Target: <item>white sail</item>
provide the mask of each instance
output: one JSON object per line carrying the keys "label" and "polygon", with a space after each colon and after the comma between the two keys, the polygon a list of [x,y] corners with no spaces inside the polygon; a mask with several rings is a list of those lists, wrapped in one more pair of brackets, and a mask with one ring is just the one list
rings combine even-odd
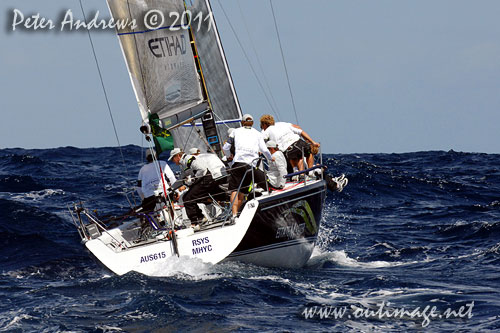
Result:
{"label": "white sail", "polygon": [[[133,30],[129,27],[118,31],[119,38],[143,119],[146,123],[150,114],[157,114],[162,121],[164,127],[170,130],[174,139],[175,145],[186,150],[195,147],[205,150],[207,141],[211,145],[221,145],[227,134],[229,127],[240,127],[241,112],[210,6],[207,0],[191,1],[186,2],[187,11],[183,0],[107,0],[112,15],[115,20],[135,20],[137,26]],[[146,13],[157,12],[159,20],[163,20],[162,26],[151,30],[144,24]],[[190,13],[192,27],[188,29],[181,25],[187,22],[186,12]],[[200,60],[197,64],[190,42],[194,42]],[[212,117],[216,130],[206,131],[210,126]],[[204,122],[199,118],[204,114]]]}
{"label": "white sail", "polygon": [[[137,0],[133,1],[113,0],[107,0],[112,15],[115,20],[135,20],[137,27],[132,30],[128,27],[118,32],[120,42],[143,119],[147,121],[149,114],[157,114],[164,122],[168,126],[178,121],[175,116],[198,105],[203,102],[200,80],[195,64],[190,42],[189,31],[175,27],[175,17],[169,17],[168,13],[173,12],[184,13],[183,2],[178,0]],[[145,14],[153,10],[163,13],[164,24],[157,29],[153,30],[147,28],[144,23]]]}

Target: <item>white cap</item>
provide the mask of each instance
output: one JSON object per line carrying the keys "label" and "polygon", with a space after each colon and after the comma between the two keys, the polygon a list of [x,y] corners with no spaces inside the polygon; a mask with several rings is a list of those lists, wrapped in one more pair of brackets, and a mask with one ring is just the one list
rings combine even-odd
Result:
{"label": "white cap", "polygon": [[189,150],[189,154],[193,155],[194,154],[200,153],[200,149],[198,148],[192,148]]}
{"label": "white cap", "polygon": [[253,121],[253,119],[252,115],[248,114],[244,114],[242,117],[242,121]]}
{"label": "white cap", "polygon": [[170,160],[176,155],[182,152],[183,151],[179,148],[173,148],[175,149],[171,150],[169,159],[167,160]]}
{"label": "white cap", "polygon": [[270,140],[266,142],[266,147],[271,148],[277,148],[277,145],[275,141],[271,140]]}

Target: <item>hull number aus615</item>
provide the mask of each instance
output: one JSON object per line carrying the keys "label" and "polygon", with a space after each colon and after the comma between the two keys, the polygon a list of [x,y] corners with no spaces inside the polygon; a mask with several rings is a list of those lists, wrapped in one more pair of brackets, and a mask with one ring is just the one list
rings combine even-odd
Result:
{"label": "hull number aus615", "polygon": [[166,258],[166,254],[163,250],[162,252],[151,254],[144,256],[141,257],[140,262],[141,264]]}

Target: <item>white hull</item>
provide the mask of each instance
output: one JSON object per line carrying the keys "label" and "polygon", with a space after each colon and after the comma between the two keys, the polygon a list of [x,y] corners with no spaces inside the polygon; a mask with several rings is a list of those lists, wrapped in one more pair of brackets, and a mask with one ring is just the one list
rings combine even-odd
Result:
{"label": "white hull", "polygon": [[[93,216],[85,214],[90,222],[79,227],[80,232],[87,248],[103,265],[116,274],[121,275],[134,271],[150,276],[167,276],[176,270],[179,260],[192,259],[205,263],[215,264],[221,261],[239,261],[268,267],[299,268],[304,266],[312,254],[320,225],[323,204],[326,193],[325,180],[314,180],[306,184],[292,183],[284,190],[263,195],[246,203],[240,215],[233,224],[225,224],[218,222],[204,226],[201,230],[195,231],[192,227],[176,230],[177,254],[169,230],[148,230],[143,227],[138,219],[124,223],[116,228],[108,229],[102,227]],[[178,218],[182,219],[183,209],[177,207],[175,211]],[[104,231],[94,232],[98,229]]]}
{"label": "white hull", "polygon": [[[166,276],[165,268],[169,258],[176,257],[173,241],[166,238],[169,232],[165,231],[161,233],[153,240],[145,244],[134,245],[129,238],[137,238],[140,228],[132,222],[110,230],[98,237],[84,242],[87,248],[103,265],[116,274],[121,275],[133,271],[152,276]],[[177,246],[179,257],[198,259],[203,262],[215,264],[227,257],[237,247],[247,230],[258,207],[258,203],[255,199],[248,203],[235,223],[231,225],[226,225],[196,232],[191,228],[176,231]]]}

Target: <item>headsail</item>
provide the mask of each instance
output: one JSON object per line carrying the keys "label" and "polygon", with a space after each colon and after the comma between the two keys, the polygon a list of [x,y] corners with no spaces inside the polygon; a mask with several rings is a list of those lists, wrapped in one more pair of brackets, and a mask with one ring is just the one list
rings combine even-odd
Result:
{"label": "headsail", "polygon": [[[227,63],[209,1],[207,0],[189,0],[185,2],[192,15],[192,30],[202,70],[203,77],[208,93],[209,102],[212,109],[220,138],[223,140],[227,137],[227,130],[230,128],[239,127],[242,114]],[[192,132],[192,125],[187,125],[175,133],[188,138],[197,137]],[[196,126],[200,127],[202,125],[199,121]],[[201,17],[201,21],[196,17]]]}
{"label": "headsail", "polygon": [[[151,114],[157,114],[164,128],[170,129],[176,145],[186,150],[193,147],[204,148],[207,140],[210,145],[220,144],[219,138],[225,139],[228,127],[238,127],[241,113],[208,0],[189,1],[193,29],[186,29],[180,24],[186,21],[179,20],[186,12],[183,0],[107,0],[112,15],[115,20],[135,20],[136,28],[132,30],[129,26],[117,32],[143,120],[147,122]],[[145,26],[144,17],[149,11],[156,11],[164,21],[163,25],[155,29],[149,29]],[[196,123],[187,120],[199,118]],[[205,135],[198,134],[203,127]],[[199,62],[194,58],[196,49]]]}

